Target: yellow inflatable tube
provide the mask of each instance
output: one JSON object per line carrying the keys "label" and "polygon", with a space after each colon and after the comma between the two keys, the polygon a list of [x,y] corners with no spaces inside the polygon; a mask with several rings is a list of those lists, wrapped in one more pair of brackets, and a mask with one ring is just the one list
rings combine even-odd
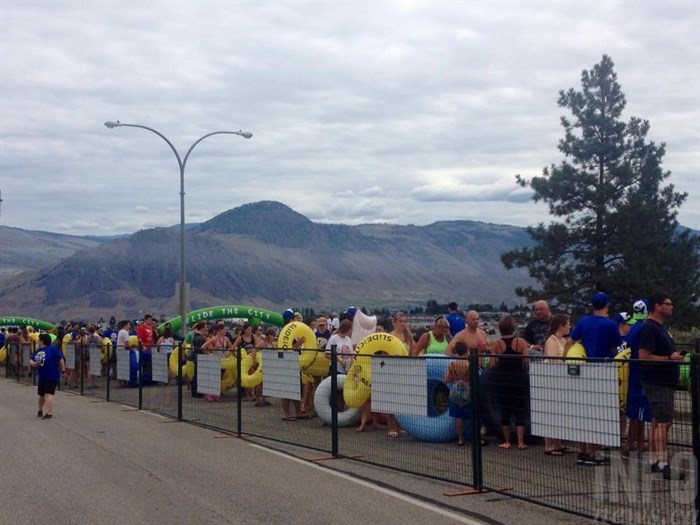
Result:
{"label": "yellow inflatable tube", "polygon": [[[586,358],[587,356],[586,351],[584,347],[580,342],[576,342],[571,346],[566,354],[566,357],[575,358]],[[575,360],[570,363],[576,363],[580,364],[584,361]]]}
{"label": "yellow inflatable tube", "polygon": [[354,408],[360,406],[369,398],[371,391],[371,355],[382,353],[395,356],[404,356],[408,355],[402,342],[393,335],[386,333],[375,333],[367,336],[357,344],[352,363],[343,387],[343,396],[347,405]]}
{"label": "yellow inflatable tube", "polygon": [[247,354],[242,357],[241,364],[241,374],[240,383],[243,388],[254,388],[263,382],[263,368],[262,353],[259,351],[255,351],[255,361],[252,354]]}
{"label": "yellow inflatable tube", "polygon": [[[178,370],[179,348],[175,347],[171,353],[169,359],[169,368],[172,375],[176,377],[178,374]],[[190,379],[194,378],[194,364],[192,361],[188,361],[182,365],[182,371],[183,377],[186,377]],[[185,356],[190,346],[188,342],[183,345]]]}
{"label": "yellow inflatable tube", "polygon": [[629,361],[631,354],[631,348],[626,348],[620,352],[619,351],[615,357],[615,361],[618,366],[619,401],[620,410],[624,412],[626,410],[629,378]]}
{"label": "yellow inflatable tube", "polygon": [[221,363],[221,368],[224,372],[222,376],[221,383],[222,391],[226,391],[231,389],[235,386],[237,377],[237,361],[235,356],[227,356],[222,358]]}
{"label": "yellow inflatable tube", "polygon": [[295,341],[302,341],[301,345],[295,349],[300,350],[299,364],[301,373],[302,382],[307,383],[314,382],[310,372],[318,353],[316,337],[313,331],[308,325],[300,322],[293,322],[286,325],[281,329],[277,344],[278,348],[292,349]]}

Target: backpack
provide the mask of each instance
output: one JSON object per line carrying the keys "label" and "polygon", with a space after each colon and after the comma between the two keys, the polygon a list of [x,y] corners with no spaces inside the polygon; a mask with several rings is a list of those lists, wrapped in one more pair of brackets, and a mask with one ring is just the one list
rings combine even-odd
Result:
{"label": "backpack", "polygon": [[461,380],[457,380],[451,386],[448,399],[454,404],[458,407],[462,408],[468,405],[470,401],[470,390],[469,386],[465,381]]}

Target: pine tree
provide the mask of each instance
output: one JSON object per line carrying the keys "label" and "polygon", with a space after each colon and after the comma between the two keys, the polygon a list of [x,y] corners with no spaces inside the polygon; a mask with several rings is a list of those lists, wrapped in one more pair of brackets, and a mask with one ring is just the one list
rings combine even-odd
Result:
{"label": "pine tree", "polygon": [[687,194],[676,192],[672,184],[663,185],[671,174],[661,167],[666,145],[647,140],[649,122],[632,116],[627,123],[621,119],[626,103],[610,57],[604,55],[601,62],[581,75],[582,90],[560,91],[558,105],[571,111],[573,118],[561,117],[565,137],[559,141],[559,150],[566,158],[559,164],[544,168],[542,176],[527,180],[519,175],[515,177],[520,186],[534,189],[533,201],[547,202],[550,214],[561,220],[528,228],[535,247],[511,251],[501,257],[506,268],[527,267],[530,275],[541,287],[523,287],[516,289],[516,294],[530,301],[544,298],[563,308],[579,313],[587,308],[592,293],[601,289],[611,295],[611,310],[628,310],[635,300],[659,289],[669,291],[675,303],[674,320],[681,325],[699,325],[700,269],[700,237],[680,228],[675,217]]}

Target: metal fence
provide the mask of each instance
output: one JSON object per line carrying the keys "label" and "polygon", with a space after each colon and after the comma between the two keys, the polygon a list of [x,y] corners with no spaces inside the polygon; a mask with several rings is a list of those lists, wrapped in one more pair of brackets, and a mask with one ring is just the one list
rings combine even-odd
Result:
{"label": "metal fence", "polygon": [[[668,437],[668,458],[672,469],[684,479],[669,479],[651,471],[650,423],[627,417],[639,413],[633,409],[637,360],[621,359],[601,361],[568,358],[468,356],[450,358],[442,356],[402,357],[379,354],[359,354],[344,375],[334,350],[327,362],[322,352],[266,349],[249,356],[244,349],[180,357],[179,348],[172,354],[119,349],[115,352],[69,344],[64,350],[69,371],[60,386],[60,390],[111,401],[242,436],[253,436],[314,449],[329,457],[347,458],[466,486],[455,495],[492,491],[610,523],[657,524],[697,524],[700,511],[700,341],[696,341],[691,357],[681,367],[682,385],[675,390],[673,421]],[[31,348],[8,347],[3,376],[30,385],[37,383],[34,374],[27,366]],[[630,427],[643,429],[642,441],[633,443],[627,438]],[[584,458],[579,451],[583,442],[595,454]],[[456,422],[460,419],[464,444],[460,445]],[[466,380],[455,387],[455,372]],[[254,386],[264,371],[262,386]]]}

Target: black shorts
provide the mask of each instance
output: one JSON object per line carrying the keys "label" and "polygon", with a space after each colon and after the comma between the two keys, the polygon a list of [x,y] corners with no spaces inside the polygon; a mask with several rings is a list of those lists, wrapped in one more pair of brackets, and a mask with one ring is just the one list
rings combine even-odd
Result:
{"label": "black shorts", "polygon": [[58,385],[58,381],[44,381],[38,383],[38,396],[44,396],[45,394],[54,395]]}
{"label": "black shorts", "polygon": [[660,385],[647,383],[642,383],[644,392],[649,402],[653,419],[658,423],[668,423],[672,422],[674,410],[674,406],[675,386]]}

